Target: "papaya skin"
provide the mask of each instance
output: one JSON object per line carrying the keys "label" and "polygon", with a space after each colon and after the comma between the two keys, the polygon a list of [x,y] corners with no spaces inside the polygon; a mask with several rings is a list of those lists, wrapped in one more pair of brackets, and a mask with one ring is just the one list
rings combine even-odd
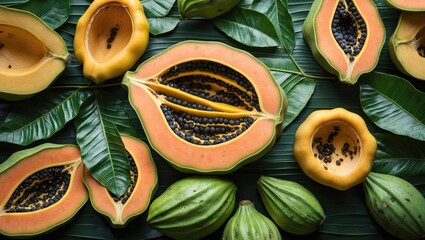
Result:
{"label": "papaya skin", "polygon": [[[143,7],[141,2],[137,0],[96,0],[91,3],[89,7],[80,18],[77,23],[74,41],[74,51],[78,61],[83,67],[83,73],[85,77],[99,84],[123,74],[132,67],[143,54],[148,44],[149,38],[149,24],[144,13]],[[115,18],[110,16],[117,16]]]}

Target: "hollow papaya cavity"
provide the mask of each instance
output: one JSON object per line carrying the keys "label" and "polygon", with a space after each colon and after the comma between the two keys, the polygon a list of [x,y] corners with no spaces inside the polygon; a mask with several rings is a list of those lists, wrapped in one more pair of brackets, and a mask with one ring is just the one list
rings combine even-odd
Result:
{"label": "hollow papaya cavity", "polygon": [[425,12],[401,12],[397,26],[389,41],[389,51],[391,59],[398,69],[404,73],[417,79],[425,80],[425,20]]}
{"label": "hollow papaya cavity", "polygon": [[63,224],[72,218],[85,203],[89,197],[83,181],[82,171],[83,166],[80,153],[78,147],[71,145],[43,144],[35,147],[17,152],[9,157],[6,161],[0,164],[0,183],[2,190],[0,193],[0,233],[5,235],[18,237],[38,235],[53,229]]}
{"label": "hollow papaya cavity", "polygon": [[84,76],[99,84],[109,79],[119,76],[132,67],[144,52],[147,46],[149,38],[149,24],[144,13],[143,7],[141,2],[137,0],[97,0],[91,3],[89,7],[79,20],[77,24],[74,41],[74,48],[75,54],[78,60],[83,66],[83,72]]}
{"label": "hollow papaya cavity", "polygon": [[315,0],[312,5],[307,17],[303,25],[302,31],[303,35],[311,50],[314,57],[324,69],[331,73],[336,75],[340,81],[351,85],[356,83],[361,74],[372,71],[378,62],[381,51],[385,41],[385,29],[377,8],[373,1],[369,0]]}
{"label": "hollow papaya cavity", "polygon": [[329,110],[318,110],[310,114],[304,122],[300,125],[295,134],[294,151],[294,155],[296,160],[306,175],[320,183],[334,188],[340,190],[346,190],[363,181],[371,169],[376,151],[377,145],[375,138],[370,134],[364,121],[359,115],[348,111],[342,108],[337,108]]}
{"label": "hollow papaya cavity", "polygon": [[245,164],[253,161],[268,152],[281,132],[283,119],[287,108],[287,98],[282,88],[276,84],[268,68],[249,54],[221,43],[194,41],[186,41],[175,45],[141,64],[135,72],[127,72],[122,82],[129,92],[129,100],[138,115],[152,147],[179,170],[186,172],[228,173]]}
{"label": "hollow papaya cavity", "polygon": [[125,194],[119,197],[115,196],[91,176],[87,168],[84,168],[84,181],[89,191],[91,204],[98,212],[108,217],[113,226],[120,227],[124,226],[134,217],[144,212],[147,208],[157,188],[157,172],[149,149],[147,145],[139,140],[128,136],[122,136],[122,140],[127,151],[130,164],[130,170],[131,182]]}
{"label": "hollow papaya cavity", "polygon": [[0,6],[0,98],[11,100],[21,100],[31,96],[43,90],[51,84],[63,71],[71,59],[64,41],[61,36],[49,27],[40,19],[31,13],[24,11]]}

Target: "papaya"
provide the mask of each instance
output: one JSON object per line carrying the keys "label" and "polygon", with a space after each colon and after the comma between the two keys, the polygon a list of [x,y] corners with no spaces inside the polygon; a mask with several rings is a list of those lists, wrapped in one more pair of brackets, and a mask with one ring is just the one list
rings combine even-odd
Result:
{"label": "papaya", "polygon": [[362,117],[343,108],[336,108],[332,109],[317,110],[311,113],[295,132],[295,137],[293,149],[295,158],[297,162],[306,175],[319,183],[342,191],[350,188],[362,182],[371,170],[377,149],[377,141],[369,131],[365,122]]}
{"label": "papaya", "polygon": [[385,0],[385,1],[389,6],[399,10],[410,12],[420,12],[425,11],[425,3],[424,1],[404,0]]}
{"label": "papaya", "polygon": [[126,193],[118,197],[109,192],[106,188],[93,178],[86,167],[84,169],[84,181],[89,191],[90,201],[94,209],[100,213],[106,216],[114,227],[124,227],[130,220],[144,212],[147,208],[153,195],[155,194],[157,187],[157,171],[148,146],[143,142],[135,138],[128,136],[121,137],[127,151],[130,164],[130,171],[131,181]]}
{"label": "papaya", "polygon": [[238,4],[241,0],[212,0],[214,1],[208,0],[177,0],[177,4],[179,12],[183,18],[190,18],[201,17],[205,18],[210,19],[220,16],[229,11]]}
{"label": "papaya", "polygon": [[423,240],[425,237],[425,199],[421,192],[413,185],[405,179],[388,174],[370,172],[363,184],[365,195],[365,199],[367,207],[373,219],[387,232],[401,240]]}
{"label": "papaya", "polygon": [[425,12],[402,12],[400,15],[397,26],[389,41],[389,50],[390,58],[399,70],[408,75],[420,80],[425,80],[425,20]]}
{"label": "papaya", "polygon": [[138,116],[152,148],[178,170],[190,173],[229,173],[248,163],[256,160],[269,151],[282,131],[282,125],[287,106],[287,98],[285,92],[275,81],[268,68],[249,53],[218,42],[196,41],[184,41],[173,46],[140,64],[136,71],[128,71],[124,76],[122,84],[127,88],[129,101]]}
{"label": "papaya", "polygon": [[62,37],[35,15],[27,11],[0,6],[0,98],[12,101],[22,100],[31,96],[43,90],[53,83],[71,61],[71,56]]}
{"label": "papaya", "polygon": [[0,233],[7,236],[17,237],[32,236],[45,233],[64,224],[74,217],[81,207],[85,204],[88,199],[88,193],[83,181],[83,165],[79,148],[73,145],[66,145],[49,143],[45,143],[37,146],[16,152],[0,165]]}
{"label": "papaya", "polygon": [[105,81],[121,75],[132,67],[145,51],[149,40],[149,24],[145,15],[141,1],[137,0],[98,0],[91,2],[89,7],[80,18],[77,23],[74,40],[74,50],[76,58],[83,67],[83,75],[97,84],[101,84]]}
{"label": "papaya", "polygon": [[322,67],[329,72],[337,76],[340,82],[352,85],[356,83],[360,75],[372,71],[376,66],[378,62],[380,54],[384,44],[386,35],[385,28],[376,6],[372,0],[314,0],[310,10],[303,24],[302,31],[303,37],[310,48],[313,56]]}
{"label": "papaya", "polygon": [[237,187],[233,181],[222,177],[205,175],[193,175],[178,180],[172,184],[159,196],[153,201],[149,208],[147,221],[150,226],[167,236],[179,240],[193,240],[202,239],[220,228],[231,215],[234,209],[235,205]]}

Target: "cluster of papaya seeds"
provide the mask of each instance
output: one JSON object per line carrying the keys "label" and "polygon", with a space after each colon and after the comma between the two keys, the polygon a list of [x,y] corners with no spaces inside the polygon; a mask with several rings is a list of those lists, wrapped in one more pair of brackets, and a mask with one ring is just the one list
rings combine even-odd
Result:
{"label": "cluster of papaya seeds", "polygon": [[84,167],[84,171],[83,176],[85,185],[89,191],[89,198],[92,205],[95,210],[106,217],[110,222],[113,227],[123,228],[135,217],[143,213],[147,208],[151,200],[157,189],[157,171],[148,146],[143,142],[133,137],[121,135],[121,137],[127,152],[130,165],[130,184],[125,193],[121,196],[116,196],[110,192],[91,175],[87,167]]}
{"label": "cluster of papaya seeds", "polygon": [[257,188],[260,194],[260,196],[265,207],[272,219],[280,228],[289,233],[297,235],[306,235],[312,233],[318,229],[325,220],[325,214],[320,203],[313,193],[299,183],[291,181],[263,175],[257,180]]}
{"label": "cluster of papaya seeds", "polygon": [[389,50],[390,58],[399,70],[405,74],[420,80],[425,80],[425,20],[425,4],[423,7],[423,11],[410,12],[404,11],[400,14],[397,26],[389,41]]}
{"label": "cluster of papaya seeds", "polygon": [[199,17],[210,19],[220,16],[229,11],[238,4],[241,0],[212,0],[214,1],[208,0],[177,0],[178,10],[181,16],[185,19]]}
{"label": "cluster of papaya seeds", "polygon": [[131,68],[141,56],[144,52],[148,44],[149,38],[149,24],[144,12],[141,1],[137,0],[97,0],[92,2],[88,8],[80,18],[77,23],[73,45],[76,58],[83,67],[83,72],[84,76],[98,84],[121,75]]}
{"label": "cluster of papaya seeds", "polygon": [[269,151],[282,131],[282,125],[288,104],[285,92],[275,81],[268,68],[249,53],[218,42],[196,41],[184,41],[143,62],[134,72],[129,71],[125,74],[122,84],[128,91],[129,102],[137,114],[152,148],[156,151],[178,170],[190,173],[215,173],[220,174],[232,172],[245,164],[255,161]]}
{"label": "cluster of papaya seeds", "polygon": [[83,165],[78,147],[73,145],[62,145],[49,143],[45,143],[37,146],[16,152],[10,156],[7,160],[0,164],[0,234],[12,237],[28,237],[45,233],[62,225],[72,218],[86,202],[89,196],[83,181]]}
{"label": "cluster of papaya seeds", "polygon": [[385,41],[385,28],[376,6],[372,0],[314,0],[314,1],[303,25],[302,32],[304,38],[311,49],[313,56],[324,69],[337,76],[341,82],[351,85],[355,84],[361,74],[372,71],[377,65],[381,51]]}
{"label": "cluster of papaya seeds", "polygon": [[315,181],[319,183],[342,191],[347,190],[363,181],[371,170],[377,149],[377,142],[373,135],[369,132],[367,125],[361,116],[355,113],[342,108],[336,108],[332,109],[327,109],[317,110],[311,113],[298,128],[295,133],[294,145],[293,149],[295,159],[305,174]]}
{"label": "cluster of papaya seeds", "polygon": [[401,240],[421,240],[425,238],[425,199],[421,192],[413,185],[405,179],[388,174],[370,172],[363,184],[366,204],[369,211],[374,220],[387,232]]}
{"label": "cluster of papaya seeds", "polygon": [[249,200],[241,200],[239,204],[238,208],[234,215],[229,219],[225,226],[223,233],[222,240],[254,239],[281,240],[282,238],[279,230],[275,223],[256,209],[254,203]]}
{"label": "cluster of papaya seeds", "polygon": [[193,175],[180,179],[172,184],[159,196],[152,202],[148,210],[148,214],[147,221],[150,226],[167,236],[179,240],[194,240],[201,239],[219,229],[231,215],[235,206],[237,186],[232,181],[223,177],[208,175]]}
{"label": "cluster of papaya seeds", "polygon": [[12,101],[22,100],[31,96],[45,89],[57,79],[71,60],[71,56],[62,37],[35,15],[26,11],[0,6],[0,98]]}

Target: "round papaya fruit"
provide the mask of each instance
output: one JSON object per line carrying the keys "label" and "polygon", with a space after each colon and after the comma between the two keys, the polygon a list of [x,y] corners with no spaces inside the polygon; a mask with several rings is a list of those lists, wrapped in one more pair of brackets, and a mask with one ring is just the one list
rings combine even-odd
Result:
{"label": "round papaya fruit", "polygon": [[351,85],[355,84],[361,74],[372,71],[377,65],[381,51],[385,41],[385,28],[376,6],[372,0],[314,0],[303,26],[302,31],[304,38],[311,49],[313,56],[324,69],[331,73],[336,75],[341,82]]}
{"label": "round papaya fruit", "polygon": [[73,145],[62,145],[46,143],[35,147],[17,152],[13,154],[4,162],[0,166],[0,233],[9,236],[17,237],[32,236],[44,233],[60,226],[70,220],[86,202],[88,198],[88,193],[83,181],[83,166],[79,148]]}
{"label": "round papaya fruit", "polygon": [[157,171],[148,147],[145,143],[135,138],[127,136],[123,136],[121,137],[127,151],[130,164],[130,170],[131,182],[125,194],[119,197],[115,196],[91,176],[87,168],[84,168],[84,181],[89,191],[90,199],[92,205],[96,211],[106,216],[114,227],[123,227],[134,217],[144,212],[148,206],[152,197],[157,189]]}
{"label": "round papaya fruit", "polygon": [[287,107],[287,97],[283,90],[275,81],[268,68],[254,57],[248,53],[217,42],[187,41],[175,45],[142,63],[135,72],[126,72],[122,83],[128,90],[129,101],[137,113],[152,147],[175,167],[183,172],[226,173],[233,171],[243,165],[256,160],[269,151],[282,131],[282,124]]}

